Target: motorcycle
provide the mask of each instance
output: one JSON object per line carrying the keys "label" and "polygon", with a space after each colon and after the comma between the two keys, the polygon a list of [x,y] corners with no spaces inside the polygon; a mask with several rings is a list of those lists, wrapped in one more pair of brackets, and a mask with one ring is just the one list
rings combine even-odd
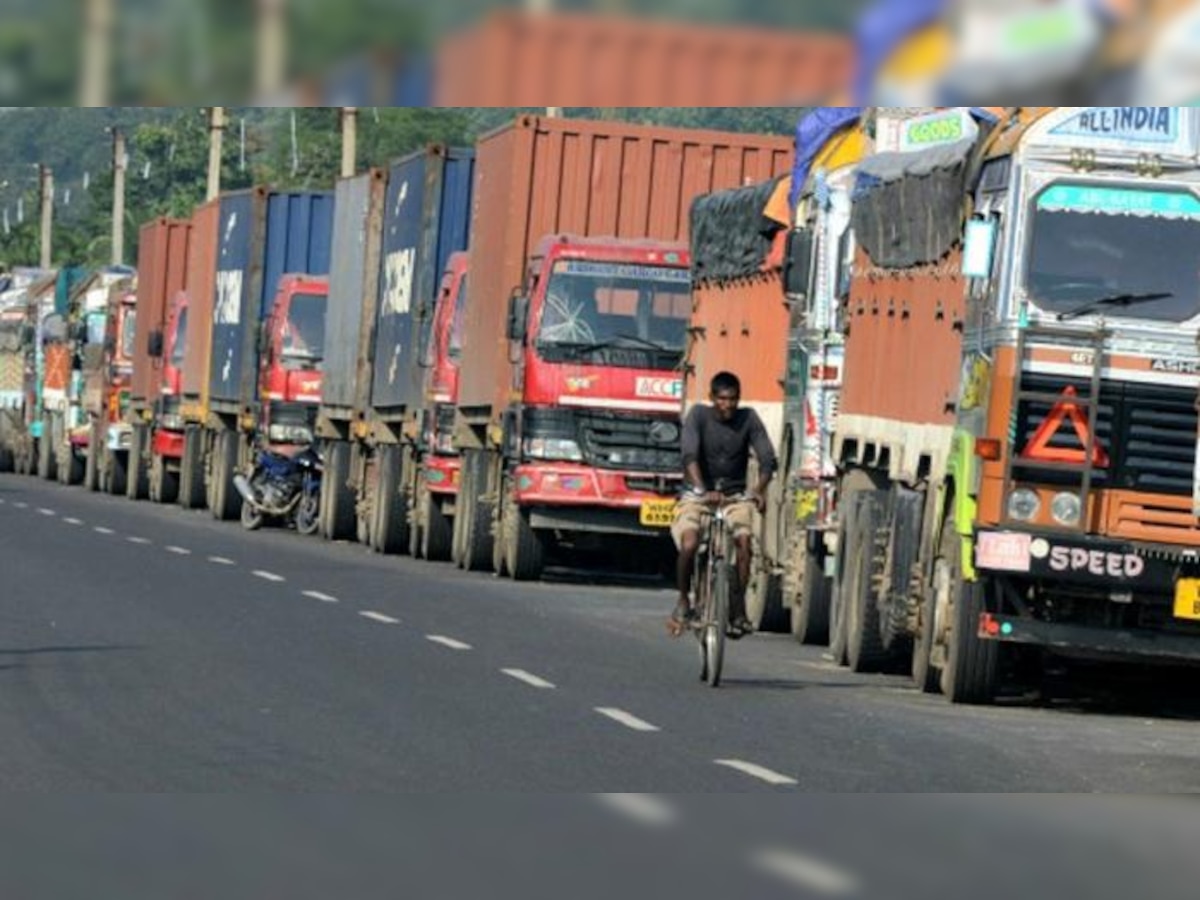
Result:
{"label": "motorcycle", "polygon": [[250,531],[258,530],[270,519],[294,525],[298,533],[305,535],[316,534],[319,523],[319,503],[323,465],[320,455],[310,445],[292,457],[260,447],[248,477],[242,474],[235,475],[234,484],[243,499],[241,522],[244,528]]}

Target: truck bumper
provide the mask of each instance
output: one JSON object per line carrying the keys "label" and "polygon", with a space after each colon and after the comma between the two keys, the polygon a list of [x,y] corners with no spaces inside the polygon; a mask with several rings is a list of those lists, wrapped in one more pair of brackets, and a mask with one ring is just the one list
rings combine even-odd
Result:
{"label": "truck bumper", "polygon": [[184,433],[159,428],[154,433],[152,444],[152,454],[159,456],[176,459],[182,459],[184,444]]}
{"label": "truck bumper", "polygon": [[1075,652],[1116,659],[1156,659],[1164,661],[1200,661],[1200,628],[1193,634],[1160,632],[1145,630],[1121,630],[1045,622],[985,613],[980,617],[979,638],[1006,643],[1032,645],[1065,652]]}
{"label": "truck bumper", "polygon": [[435,494],[452,496],[457,494],[461,478],[462,461],[459,457],[431,456],[426,457],[423,462],[423,476],[427,490]]}
{"label": "truck bumper", "polygon": [[[518,505],[529,509],[531,525],[535,528],[656,538],[668,536],[666,527],[643,524],[643,508],[647,505],[673,501],[681,483],[680,479],[669,479],[653,474],[600,470],[581,465],[563,464],[526,464],[517,467],[513,474]],[[662,491],[643,488],[639,485],[661,486]]]}

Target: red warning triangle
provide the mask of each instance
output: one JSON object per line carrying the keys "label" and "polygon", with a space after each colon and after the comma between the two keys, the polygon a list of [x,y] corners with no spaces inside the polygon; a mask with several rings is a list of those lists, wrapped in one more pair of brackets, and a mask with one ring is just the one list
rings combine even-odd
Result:
{"label": "red warning triangle", "polygon": [[[1082,448],[1088,447],[1090,433],[1088,420],[1079,406],[1072,400],[1078,396],[1074,386],[1067,386],[1063,392],[1064,399],[1056,404],[1031,439],[1022,453],[1022,458],[1047,462],[1082,464],[1086,461],[1086,449],[1071,449],[1050,447],[1050,442],[1061,429],[1066,418],[1070,418]],[[1099,468],[1108,468],[1110,460],[1104,449],[1097,442],[1093,451],[1093,465]]]}

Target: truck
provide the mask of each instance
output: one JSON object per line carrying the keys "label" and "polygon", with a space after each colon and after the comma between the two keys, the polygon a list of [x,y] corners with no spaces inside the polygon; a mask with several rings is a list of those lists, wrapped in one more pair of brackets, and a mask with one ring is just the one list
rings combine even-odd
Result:
{"label": "truck", "polygon": [[413,505],[422,472],[426,368],[440,281],[452,255],[467,247],[475,162],[475,151],[432,144],[389,165],[339,183],[334,266],[331,274],[325,388],[316,426],[326,452],[319,531],[328,539],[355,538],[379,553],[405,553],[422,549],[414,544]]}
{"label": "truck", "polygon": [[[136,467],[138,452],[134,438],[137,432],[129,422],[131,385],[137,312],[136,280],[125,278],[109,286],[102,307],[97,296],[94,310],[86,314],[87,341],[79,349],[82,379],[82,420],[73,431],[72,441],[78,448],[72,456],[82,453],[83,460],[72,460],[83,472],[81,482],[89,489],[137,498],[144,490],[144,479],[139,479]],[[60,475],[65,467],[64,460],[59,460]]]}
{"label": "truck", "polygon": [[[464,322],[454,443],[462,453],[462,473],[454,525],[453,558],[464,569],[490,568],[519,580],[540,578],[550,553],[560,548],[575,551],[668,548],[667,529],[682,478],[679,417],[682,403],[682,368],[691,302],[688,238],[690,200],[701,194],[783,174],[791,164],[791,139],[524,116],[479,140],[471,248],[472,282]],[[669,554],[654,555],[668,567]]]}
{"label": "truck", "polygon": [[954,703],[991,703],[1013,672],[1035,670],[1046,653],[1141,661],[1196,660],[1200,654],[1200,567],[1198,559],[1197,393],[1200,377],[1196,322],[1200,311],[1192,253],[1200,228],[1199,122],[1193,109],[1174,107],[1015,107],[997,117],[979,109],[951,108],[900,121],[898,148],[871,153],[858,167],[851,216],[857,250],[844,313],[845,373],[833,445],[838,468],[837,529],[828,542],[833,564],[831,647],[835,658],[862,672],[907,662],[920,689],[942,692]]}
{"label": "truck", "polygon": [[[287,314],[295,297],[311,296],[318,313],[304,322],[314,347],[323,343],[324,293],[305,278],[284,276],[322,276],[328,274],[334,202],[332,192],[280,192],[260,188],[224,194],[207,206],[215,207],[217,219],[214,245],[199,241],[195,272],[189,272],[188,324],[184,354],[184,397],[180,411],[185,423],[181,486],[190,501],[203,474],[206,504],[215,519],[227,520],[239,517],[242,501],[232,479],[251,460],[252,441],[259,435],[289,445],[309,440],[317,408],[316,402],[273,400],[265,404],[260,394],[263,359],[284,345],[284,332],[297,337],[300,323],[291,323]],[[198,302],[211,285],[212,294]]]}
{"label": "truck", "polygon": [[42,427],[42,373],[45,366],[42,338],[46,319],[54,313],[61,272],[52,270],[35,277],[22,292],[16,295],[6,317],[11,331],[16,333],[7,343],[15,348],[11,353],[9,365],[14,370],[20,361],[20,398],[6,417],[6,441],[17,474],[36,475],[41,457],[39,440]]}
{"label": "truck", "polygon": [[178,340],[180,327],[186,327],[186,293],[189,249],[192,232],[191,220],[160,217],[141,226],[138,248],[137,330],[133,341],[129,397],[126,420],[132,431],[130,457],[136,499],[141,499],[141,486],[152,503],[175,503],[178,498],[183,424],[180,415],[180,392],[182,341]]}
{"label": "truck", "polygon": [[36,329],[30,314],[30,296],[54,287],[54,275],[43,271],[21,269],[5,274],[0,292],[0,472],[25,471],[26,458],[21,451],[26,431],[25,419],[27,372],[31,367],[36,339]]}

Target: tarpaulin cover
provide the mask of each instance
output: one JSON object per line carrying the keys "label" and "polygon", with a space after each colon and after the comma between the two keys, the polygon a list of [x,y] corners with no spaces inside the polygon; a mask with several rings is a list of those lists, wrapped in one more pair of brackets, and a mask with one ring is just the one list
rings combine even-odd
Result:
{"label": "tarpaulin cover", "polygon": [[761,271],[772,246],[772,239],[784,226],[766,216],[763,212],[780,182],[778,178],[761,184],[699,196],[692,204],[690,229],[693,280],[708,281],[744,277]]}
{"label": "tarpaulin cover", "polygon": [[947,5],[947,0],[879,0],[859,18],[855,36],[857,51],[857,68],[854,85],[855,100],[863,102],[869,98],[876,78],[881,68],[899,45],[917,31],[935,22]]}
{"label": "tarpaulin cover", "polygon": [[865,159],[857,170],[853,198],[852,225],[856,239],[877,266],[889,268],[905,268],[935,262],[945,256],[962,234],[967,173],[974,141],[968,140],[936,147],[919,153],[883,153]]}
{"label": "tarpaulin cover", "polygon": [[80,267],[68,267],[59,270],[55,291],[55,312],[61,315],[65,315],[69,308],[70,299],[79,285],[89,274],[87,269]]}
{"label": "tarpaulin cover", "polygon": [[865,107],[851,106],[847,107],[817,107],[802,118],[797,127],[795,164],[793,170],[791,192],[789,198],[790,206],[794,208],[802,195],[813,162],[830,139],[839,131],[858,121]]}

